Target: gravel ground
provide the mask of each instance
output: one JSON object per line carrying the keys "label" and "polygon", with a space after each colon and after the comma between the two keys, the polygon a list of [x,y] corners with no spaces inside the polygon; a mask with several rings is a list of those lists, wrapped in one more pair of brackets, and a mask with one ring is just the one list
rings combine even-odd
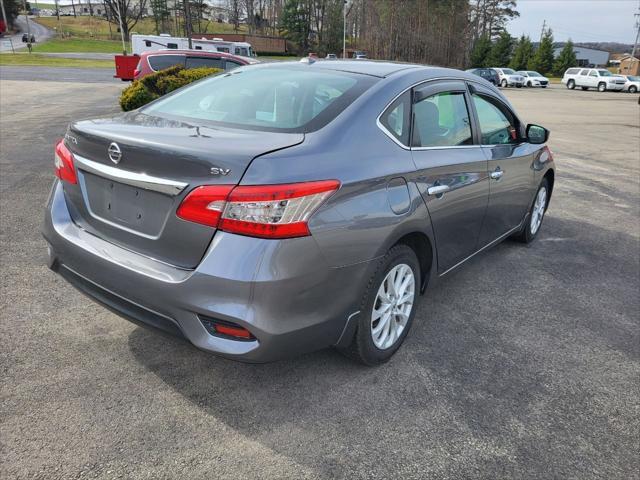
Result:
{"label": "gravel ground", "polygon": [[46,268],[45,244],[38,231],[52,177],[52,147],[70,119],[112,113],[121,84],[0,81],[0,238],[1,242],[0,365],[2,376],[0,415],[0,475],[4,478],[350,478],[532,478],[621,479],[638,478],[639,464],[639,216],[639,109],[636,95],[569,91],[556,87],[543,90],[507,90],[507,94],[526,119],[550,127],[558,169],[554,197],[539,239],[527,247],[509,241],[477,257],[425,294],[408,341],[390,363],[378,368],[361,368],[330,349],[275,364],[247,365],[216,358],[180,341],[128,323],[87,299]]}

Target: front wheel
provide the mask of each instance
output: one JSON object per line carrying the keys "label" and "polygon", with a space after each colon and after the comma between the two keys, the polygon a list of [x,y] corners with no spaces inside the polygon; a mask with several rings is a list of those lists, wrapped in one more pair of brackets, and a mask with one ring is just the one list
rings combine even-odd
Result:
{"label": "front wheel", "polygon": [[532,82],[528,81],[526,86],[530,88],[532,87]]}
{"label": "front wheel", "polygon": [[508,84],[507,80],[505,79],[503,79],[501,83],[501,85],[503,88],[507,88]]}
{"label": "front wheel", "polygon": [[352,342],[348,347],[341,349],[342,353],[353,359],[370,366],[381,364],[389,360],[400,347],[407,335],[415,315],[417,298],[420,287],[420,266],[415,252],[408,245],[396,245],[380,260],[377,271],[373,275],[368,284],[361,303],[359,320]]}
{"label": "front wheel", "polygon": [[521,231],[514,236],[514,239],[524,243],[530,243],[535,239],[539,231],[547,208],[549,196],[549,185],[547,179],[543,179],[537,192],[527,220]]}
{"label": "front wheel", "polygon": [[606,92],[607,88],[606,83],[602,82],[598,84],[598,91],[601,92]]}
{"label": "front wheel", "polygon": [[631,85],[633,86],[630,86],[628,91],[631,93],[636,93],[638,89],[637,88],[635,85]]}

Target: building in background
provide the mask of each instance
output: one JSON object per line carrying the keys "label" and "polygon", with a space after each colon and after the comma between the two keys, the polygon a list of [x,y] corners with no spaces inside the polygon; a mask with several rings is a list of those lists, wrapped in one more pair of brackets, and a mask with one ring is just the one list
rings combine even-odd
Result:
{"label": "building in background", "polygon": [[[577,66],[584,67],[606,67],[609,62],[610,52],[583,47],[575,46],[574,50],[577,60]],[[562,50],[562,47],[558,47],[554,49],[554,57],[558,56]]]}

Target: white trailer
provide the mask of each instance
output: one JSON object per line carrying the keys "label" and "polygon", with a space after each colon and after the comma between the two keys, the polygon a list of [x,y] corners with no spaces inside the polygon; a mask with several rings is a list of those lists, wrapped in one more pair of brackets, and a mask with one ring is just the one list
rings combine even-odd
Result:
{"label": "white trailer", "polygon": [[[133,55],[139,55],[143,52],[171,49],[185,50],[189,49],[189,42],[187,37],[173,37],[165,34],[157,35],[149,35],[133,34],[131,37],[131,46]],[[192,38],[192,49],[198,50],[231,53],[235,55],[249,57],[255,57],[251,44],[244,42],[235,42],[225,41],[220,38],[209,39],[203,38],[200,39]]]}

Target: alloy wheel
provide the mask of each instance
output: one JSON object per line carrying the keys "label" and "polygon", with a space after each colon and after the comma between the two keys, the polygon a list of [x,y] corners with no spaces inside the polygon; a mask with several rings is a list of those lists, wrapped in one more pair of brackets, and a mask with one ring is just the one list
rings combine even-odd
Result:
{"label": "alloy wheel", "polygon": [[403,263],[395,266],[387,273],[378,290],[373,306],[371,317],[371,333],[373,342],[376,347],[382,350],[390,348],[397,342],[405,328],[413,308],[415,295],[415,274],[409,265]]}
{"label": "alloy wheel", "polygon": [[541,187],[536,197],[531,216],[530,225],[531,234],[534,235],[536,234],[542,222],[545,211],[546,204],[547,198],[547,191],[545,187]]}

